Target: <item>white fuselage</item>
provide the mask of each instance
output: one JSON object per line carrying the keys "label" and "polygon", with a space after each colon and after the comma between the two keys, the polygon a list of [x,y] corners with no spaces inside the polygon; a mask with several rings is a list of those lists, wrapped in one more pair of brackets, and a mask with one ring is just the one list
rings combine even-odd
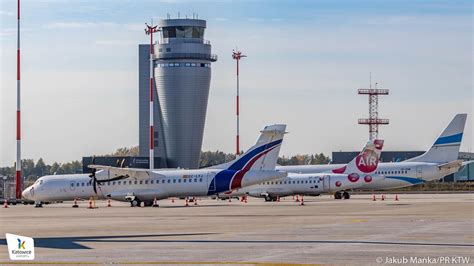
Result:
{"label": "white fuselage", "polygon": [[369,175],[361,176],[356,179],[352,179],[348,177],[348,174],[331,174],[327,173],[305,174],[298,174],[292,173],[285,178],[278,180],[274,180],[261,183],[233,191],[219,196],[223,198],[231,196],[238,196],[249,195],[255,197],[282,197],[292,195],[296,195],[317,196],[324,193],[331,193],[339,191],[361,188],[366,185],[381,182],[384,178],[383,176],[373,175]]}
{"label": "white fuselage", "polygon": [[[113,181],[105,182],[97,186],[97,195],[94,191],[89,174],[59,175],[45,176],[39,179],[31,186],[24,190],[23,195],[25,198],[36,201],[48,201],[71,200],[78,198],[86,199],[91,197],[102,198],[110,198],[121,201],[125,201],[127,196],[133,195],[137,197],[142,201],[150,201],[156,198],[157,200],[170,197],[203,196],[207,196],[225,192],[229,190],[229,185],[228,181],[221,178],[214,178],[223,170],[215,169],[201,169],[197,170],[163,170],[151,172],[150,177],[142,179],[129,178],[117,181]],[[242,187],[284,177],[287,173],[274,171],[248,171],[242,179]],[[97,177],[104,176],[104,173],[98,172]]]}
{"label": "white fuselage", "polygon": [[[455,170],[440,169],[437,163],[413,162],[397,162],[395,163],[379,163],[377,170],[374,174],[385,176],[385,179],[380,181],[364,185],[361,189],[373,190],[374,189],[390,189],[411,186],[428,181],[438,180],[447,175],[454,173]],[[277,170],[284,171],[291,173],[317,173],[330,172],[335,169],[342,167],[342,164],[332,164],[328,165],[307,165],[285,166],[277,166]]]}

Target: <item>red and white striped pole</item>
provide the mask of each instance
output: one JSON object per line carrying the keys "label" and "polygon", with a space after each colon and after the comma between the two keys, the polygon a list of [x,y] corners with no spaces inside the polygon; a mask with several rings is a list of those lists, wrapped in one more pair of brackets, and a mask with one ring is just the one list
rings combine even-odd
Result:
{"label": "red and white striped pole", "polygon": [[17,0],[17,100],[16,123],[16,139],[17,145],[16,168],[16,199],[21,199],[22,188],[21,167],[21,124],[20,93],[20,34],[20,0]]}
{"label": "red and white striped pole", "polygon": [[154,169],[154,119],[153,115],[154,99],[153,87],[154,79],[154,54],[153,37],[153,33],[158,32],[157,26],[151,26],[146,24],[145,34],[150,35],[150,72],[149,93],[150,103],[149,110],[150,124],[149,122],[150,128],[149,132],[150,136],[149,142],[150,148],[149,157],[149,169],[152,170]]}
{"label": "red and white striped pole", "polygon": [[243,54],[239,51],[233,50],[232,58],[236,60],[236,68],[237,84],[236,103],[236,127],[237,125],[236,134],[236,155],[240,155],[240,136],[239,125],[240,127],[239,120],[239,62],[242,57],[246,57],[246,55],[241,55]]}

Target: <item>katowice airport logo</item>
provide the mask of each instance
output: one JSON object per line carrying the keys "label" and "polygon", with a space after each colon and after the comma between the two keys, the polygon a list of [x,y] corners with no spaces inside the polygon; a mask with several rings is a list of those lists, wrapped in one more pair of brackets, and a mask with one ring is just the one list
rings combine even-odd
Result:
{"label": "katowice airport logo", "polygon": [[6,233],[6,237],[9,255],[10,260],[34,260],[35,255],[34,250],[34,242],[33,238],[17,235]]}

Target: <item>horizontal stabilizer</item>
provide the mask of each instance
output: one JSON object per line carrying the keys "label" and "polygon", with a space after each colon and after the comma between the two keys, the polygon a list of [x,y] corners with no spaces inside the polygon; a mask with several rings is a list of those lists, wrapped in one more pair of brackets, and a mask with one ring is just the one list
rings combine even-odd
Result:
{"label": "horizontal stabilizer", "polygon": [[456,169],[455,171],[460,168],[463,164],[463,161],[461,160],[455,160],[450,162],[438,165],[439,169],[442,170]]}

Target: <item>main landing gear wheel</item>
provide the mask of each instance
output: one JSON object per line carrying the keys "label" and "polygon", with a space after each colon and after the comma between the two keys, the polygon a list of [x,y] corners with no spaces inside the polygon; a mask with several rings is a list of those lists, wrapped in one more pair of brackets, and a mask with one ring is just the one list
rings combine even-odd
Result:
{"label": "main landing gear wheel", "polygon": [[42,208],[43,206],[42,202],[35,202],[35,208]]}
{"label": "main landing gear wheel", "polygon": [[342,193],[340,192],[335,192],[334,194],[334,198],[337,199],[342,199]]}
{"label": "main landing gear wheel", "polygon": [[134,200],[130,201],[131,205],[131,207],[139,207],[141,205],[141,201],[137,199],[132,199]]}
{"label": "main landing gear wheel", "polygon": [[348,192],[344,191],[343,194],[343,198],[346,199],[350,199],[350,194]]}

